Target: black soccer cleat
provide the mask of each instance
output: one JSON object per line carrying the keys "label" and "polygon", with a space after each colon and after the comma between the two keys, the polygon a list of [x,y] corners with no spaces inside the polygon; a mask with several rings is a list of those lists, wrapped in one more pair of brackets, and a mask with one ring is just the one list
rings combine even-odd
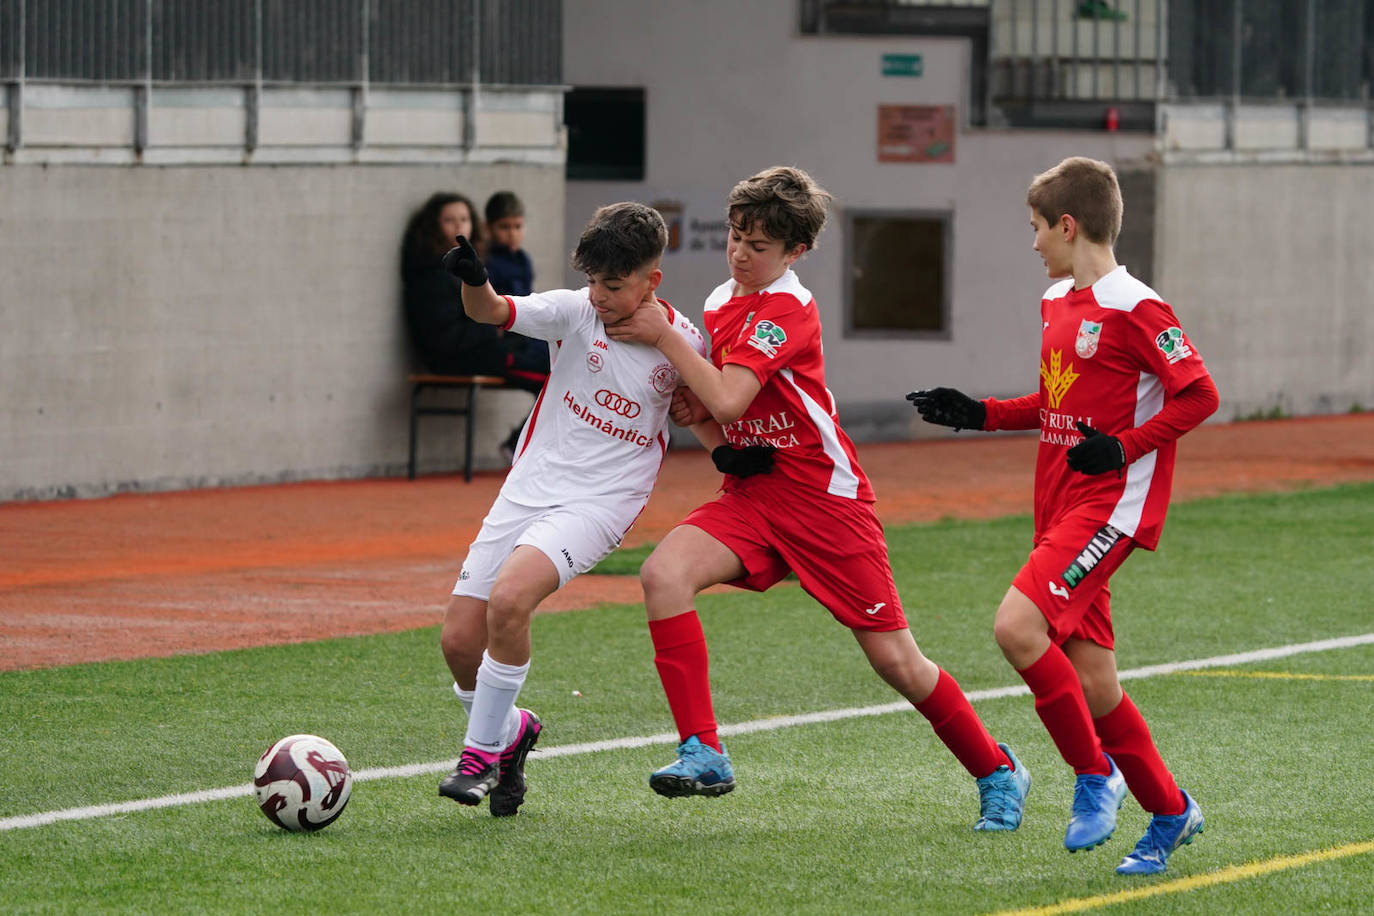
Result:
{"label": "black soccer cleat", "polygon": [[490,795],[490,808],[492,816],[501,817],[515,815],[523,801],[527,788],[523,767],[527,756],[537,741],[542,728],[541,720],[530,710],[520,709],[521,729],[515,741],[501,753],[499,764],[500,779]]}
{"label": "black soccer cleat", "polygon": [[499,759],[489,762],[471,748],[465,748],[455,769],[440,782],[439,794],[464,805],[475,806],[497,786],[500,774]]}

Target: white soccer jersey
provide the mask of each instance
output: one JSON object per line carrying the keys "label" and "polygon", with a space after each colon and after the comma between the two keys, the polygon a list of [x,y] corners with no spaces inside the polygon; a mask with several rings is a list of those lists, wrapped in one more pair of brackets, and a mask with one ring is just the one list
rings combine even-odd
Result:
{"label": "white soccer jersey", "polygon": [[[554,290],[525,297],[506,297],[512,309],[506,328],[550,343],[551,373],[519,438],[514,463],[500,492],[510,501],[527,506],[549,506],[602,498],[645,501],[653,487],[667,447],[667,410],[680,376],[665,356],[653,346],[610,340],[585,288],[578,290]],[[687,318],[660,299],[668,309],[669,324],[703,356],[706,352],[703,336]]]}

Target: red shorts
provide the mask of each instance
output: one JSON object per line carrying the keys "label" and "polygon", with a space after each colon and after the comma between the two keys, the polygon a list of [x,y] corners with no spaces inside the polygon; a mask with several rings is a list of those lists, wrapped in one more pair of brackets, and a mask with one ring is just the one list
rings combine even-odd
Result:
{"label": "red shorts", "polygon": [[738,556],[747,574],[729,584],[762,592],[795,571],[803,589],[831,612],[844,626],[857,630],[886,631],[905,629],[907,624],[892,576],[884,533],[871,503],[836,496],[800,486],[774,472],[732,482],[720,498],[694,509],[682,522],[705,531]]}
{"label": "red shorts", "polygon": [[1114,649],[1114,637],[1110,613],[1109,579],[1135,547],[1135,542],[1127,535],[1099,521],[1070,516],[1036,537],[1029,559],[1011,583],[1035,603],[1049,623],[1049,636],[1056,645],[1070,638],[1087,639],[1107,649]]}

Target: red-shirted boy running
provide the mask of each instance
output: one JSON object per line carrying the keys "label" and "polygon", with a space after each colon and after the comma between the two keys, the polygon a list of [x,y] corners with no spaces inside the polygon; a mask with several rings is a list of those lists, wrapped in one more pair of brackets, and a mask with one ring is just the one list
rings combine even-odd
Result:
{"label": "red-shirted boy running", "polygon": [[1153,818],[1144,836],[1116,870],[1123,875],[1162,872],[1172,851],[1203,830],[1203,818],[1197,803],[1178,787],[1156,749],[1144,718],[1119,686],[1107,581],[1135,547],[1156,548],[1168,504],[1177,439],[1216,410],[1219,396],[1199,353],[1162,297],[1116,264],[1112,247],[1121,227],[1122,201],[1116,175],[1108,164],[1075,156],[1035,178],[1027,194],[1035,245],[1051,278],[1069,277],[1049,288],[1041,299],[1042,333],[1039,392],[1015,399],[977,401],[949,387],[918,391],[907,396],[927,421],[960,429],[1040,429],[1034,493],[1034,547],[997,610],[994,633],[1001,650],[1031,689],[1038,715],[1077,777],[1065,845],[1071,851],[1096,847],[1111,837],[1127,787]]}
{"label": "red-shirted boy running", "polygon": [[761,592],[794,571],[805,589],[851,630],[876,672],[929,719],[937,735],[978,782],[981,811],[975,830],[1014,830],[1019,826],[1031,778],[1007,747],[994,741],[953,678],[921,654],[907,625],[890,569],[884,534],[873,508],[874,492],[857,461],[854,446],[838,424],[834,402],[826,387],[817,304],[790,267],[812,247],[825,221],[830,195],[799,169],[777,167],[738,183],[728,196],[730,279],[708,296],[703,316],[712,341],[709,361],[676,340],[666,323],[642,311],[606,330],[613,338],[653,344],[670,360],[700,405],[674,407],[674,421],[688,420],[725,475],[722,497],[698,508],[668,534],[643,565],[641,575],[656,663],[681,740],[676,761],[650,775],[650,787],[664,796],[721,795],[736,786],[730,760],[718,738],[709,685],[707,646],[694,606],[696,593],[722,581]]}

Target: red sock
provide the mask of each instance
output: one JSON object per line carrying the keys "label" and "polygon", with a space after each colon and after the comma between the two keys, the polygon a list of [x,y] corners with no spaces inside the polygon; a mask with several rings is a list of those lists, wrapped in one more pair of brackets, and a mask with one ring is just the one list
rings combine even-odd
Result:
{"label": "red sock", "polygon": [[941,668],[936,687],[926,699],[915,705],[916,709],[929,720],[936,734],[972,776],[981,777],[991,774],[997,767],[1011,762],[992,738],[953,677]]}
{"label": "red sock", "polygon": [[1154,744],[1146,722],[1131,699],[1123,693],[1123,698],[1116,708],[1104,716],[1093,720],[1103,748],[1115,760],[1129,788],[1144,809],[1152,814],[1175,815],[1182,814],[1187,805],[1172,775],[1163,762]]}
{"label": "red sock", "polygon": [[703,631],[696,610],[691,611],[668,618],[649,621],[649,630],[655,650],[655,662],[681,741],[695,734],[702,743],[720,751],[709,685],[709,660]]}
{"label": "red sock", "polygon": [[1110,771],[1086,704],[1076,670],[1060,646],[1051,645],[1044,655],[1030,666],[1018,672],[1033,693],[1035,709],[1064,759],[1078,775],[1093,774],[1107,776]]}

